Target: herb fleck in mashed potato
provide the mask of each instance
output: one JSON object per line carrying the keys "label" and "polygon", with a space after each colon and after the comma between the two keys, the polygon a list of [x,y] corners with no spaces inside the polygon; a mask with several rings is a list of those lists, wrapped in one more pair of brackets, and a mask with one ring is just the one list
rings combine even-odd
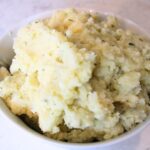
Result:
{"label": "herb fleck in mashed potato", "polygon": [[106,20],[102,19],[96,14],[79,11],[71,9],[67,9],[56,12],[51,18],[32,23],[19,30],[13,46],[15,53],[10,69],[10,74],[3,66],[0,70],[1,77],[0,88],[0,95],[14,114],[19,116],[24,114],[31,118],[31,123],[33,116],[37,118],[38,125],[44,134],[55,139],[73,142],[90,142],[94,140],[105,140],[116,136],[135,127],[139,123],[143,122],[149,114],[149,109],[150,77],[150,44],[140,36],[133,33],[120,27],[116,17],[109,16]]}

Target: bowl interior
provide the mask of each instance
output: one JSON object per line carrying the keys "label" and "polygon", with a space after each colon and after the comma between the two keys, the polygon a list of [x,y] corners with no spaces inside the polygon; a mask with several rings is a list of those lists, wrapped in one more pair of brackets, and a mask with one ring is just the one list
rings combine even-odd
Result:
{"label": "bowl interior", "polygon": [[[46,138],[48,137],[43,136],[36,132],[31,129],[24,124],[19,118],[12,114],[9,110],[5,105],[1,99],[0,101],[0,114],[2,115],[13,123],[18,127],[20,127],[25,130],[33,136],[34,134],[34,137],[42,139],[42,140],[50,142],[56,145],[58,145],[62,147],[68,147],[72,148],[72,146],[75,148],[79,147],[88,148],[94,147],[107,146],[118,142],[128,138],[140,131],[150,123],[150,117],[144,122],[132,130],[122,135],[110,140],[101,142],[82,144],[65,143],[60,141],[56,141],[52,139]],[[20,24],[5,34],[0,40],[0,65],[3,66],[9,67],[10,64],[14,55],[13,46],[13,41],[19,28],[27,24],[32,21],[36,20],[40,20],[51,16],[54,11],[55,13],[55,10],[51,11],[49,11],[36,16],[31,17]],[[118,19],[120,23],[120,26],[126,29],[127,28],[131,30],[136,33],[142,34],[144,36],[148,39],[148,34],[146,33],[134,23],[132,21],[125,19],[120,18],[122,17],[117,16]],[[112,15],[114,14],[99,12],[101,17],[105,19],[105,18],[108,14]],[[93,10],[88,10],[82,9],[85,11],[92,11],[93,13]]]}

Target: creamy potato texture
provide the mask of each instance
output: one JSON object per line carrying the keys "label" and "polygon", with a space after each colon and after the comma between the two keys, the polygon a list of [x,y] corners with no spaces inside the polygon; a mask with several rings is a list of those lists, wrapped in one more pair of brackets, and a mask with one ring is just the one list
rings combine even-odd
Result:
{"label": "creamy potato texture", "polygon": [[39,126],[43,133],[53,138],[61,140],[67,140],[73,142],[86,142],[93,141],[93,139],[102,140],[108,139],[116,136],[135,127],[139,123],[143,122],[149,114],[150,74],[150,43],[142,37],[120,27],[119,23],[115,17],[110,16],[103,20],[98,14],[84,12],[71,9],[67,9],[56,12],[49,18],[31,23],[19,30],[14,42],[13,48],[15,53],[10,69],[10,75],[5,68],[1,68],[0,72],[4,78],[0,83],[0,95],[15,115],[26,114],[29,118],[32,116],[37,116]]}

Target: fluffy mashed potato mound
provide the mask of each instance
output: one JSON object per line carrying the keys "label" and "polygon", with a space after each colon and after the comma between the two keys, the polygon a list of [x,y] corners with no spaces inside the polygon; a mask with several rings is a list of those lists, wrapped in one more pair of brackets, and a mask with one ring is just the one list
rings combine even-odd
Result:
{"label": "fluffy mashed potato mound", "polygon": [[104,140],[112,138],[121,134],[133,128],[139,123],[143,122],[148,117],[150,109],[149,107],[150,79],[150,43],[142,37],[120,27],[118,20],[112,16],[107,17],[107,19],[102,19],[98,14],[74,10],[75,9],[67,9],[56,12],[49,18],[32,23],[20,29],[15,39],[13,48],[15,53],[10,69],[10,74],[5,68],[1,68],[0,72],[1,76],[0,89],[0,95],[15,115],[27,115],[30,119],[32,124],[32,118],[36,116],[38,124],[43,134],[55,139],[72,142],[90,142],[96,140]]}

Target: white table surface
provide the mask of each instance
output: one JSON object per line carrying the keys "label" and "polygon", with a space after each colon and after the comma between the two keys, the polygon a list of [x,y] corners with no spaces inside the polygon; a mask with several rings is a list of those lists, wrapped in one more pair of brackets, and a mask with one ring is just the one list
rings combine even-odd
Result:
{"label": "white table surface", "polygon": [[[0,0],[0,35],[1,35],[8,30],[17,23],[30,16],[39,13],[43,11],[57,8],[72,7],[76,7],[89,8],[102,11],[115,13],[132,20],[144,28],[148,32],[150,32],[150,20],[149,22],[150,14],[150,0]],[[25,133],[21,130],[15,127],[9,122],[0,115],[0,150],[53,150],[58,150],[62,148],[53,148],[48,142],[47,144],[43,143],[38,143],[32,139],[32,137]],[[148,126],[142,133],[134,137],[119,144],[114,145],[110,147],[103,148],[103,150],[150,150],[150,126]]]}

